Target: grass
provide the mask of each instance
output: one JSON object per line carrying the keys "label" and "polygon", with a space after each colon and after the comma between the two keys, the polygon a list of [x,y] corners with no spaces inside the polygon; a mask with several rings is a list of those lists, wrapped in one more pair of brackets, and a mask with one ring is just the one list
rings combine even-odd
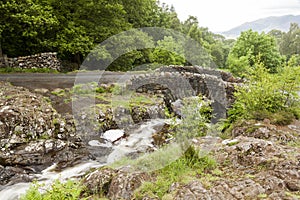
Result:
{"label": "grass", "polygon": [[66,91],[63,89],[61,89],[59,88],[54,90],[50,93],[59,97],[67,96],[66,95]]}
{"label": "grass", "polygon": [[300,192],[299,191],[294,193],[289,192],[285,192],[286,196],[291,197],[295,199],[300,199]]}
{"label": "grass", "polygon": [[0,73],[59,73],[59,71],[53,69],[45,68],[33,68],[29,69],[17,68],[10,67],[6,67],[4,68],[0,68]]}
{"label": "grass", "polygon": [[259,194],[257,197],[260,199],[265,199],[269,196],[266,194]]}
{"label": "grass", "polygon": [[86,198],[82,198],[80,197],[83,190],[83,186],[77,182],[75,181],[69,180],[66,182],[61,182],[57,179],[51,186],[49,189],[45,189],[45,185],[39,184],[36,182],[33,183],[25,194],[20,197],[20,200],[59,200],[66,199],[71,200],[84,199],[88,199]]}
{"label": "grass", "polygon": [[140,199],[145,196],[156,197],[161,199],[169,195],[168,191],[172,183],[181,183],[185,184],[193,180],[199,175],[205,177],[205,182],[213,181],[218,179],[212,175],[210,177],[206,177],[205,174],[208,170],[212,170],[216,168],[217,164],[213,157],[207,154],[201,155],[198,150],[191,146],[184,153],[181,157],[162,168],[154,172],[156,176],[156,181],[152,182],[147,182],[143,183],[141,187],[136,190],[134,195],[136,199]]}
{"label": "grass", "polygon": [[288,142],[287,145],[287,146],[300,148],[300,139],[296,139],[298,140]]}
{"label": "grass", "polygon": [[[72,94],[74,97],[78,96],[85,97],[93,97],[102,102],[97,104],[97,107],[102,108],[112,108],[121,107],[130,109],[133,107],[137,106],[141,107],[142,106],[155,105],[159,102],[163,102],[158,97],[154,95],[144,94],[126,91],[119,85],[113,85],[106,87],[100,86],[95,82],[84,84],[78,84],[72,87],[70,91],[64,91],[60,89],[55,90],[51,92],[53,94],[57,96],[61,96],[68,97]],[[68,102],[70,101],[72,100],[68,100]]]}

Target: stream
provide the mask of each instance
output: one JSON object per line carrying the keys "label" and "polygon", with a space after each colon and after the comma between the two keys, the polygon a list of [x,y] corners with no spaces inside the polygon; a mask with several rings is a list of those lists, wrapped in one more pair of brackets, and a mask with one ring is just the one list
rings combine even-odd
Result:
{"label": "stream", "polygon": [[[125,156],[129,155],[133,155],[139,153],[147,151],[149,148],[153,148],[152,139],[152,135],[164,125],[164,119],[153,119],[143,123],[133,129],[129,132],[127,137],[123,137],[125,133],[124,134],[124,130],[118,129],[106,131],[98,141],[94,139],[88,142],[88,148],[92,149],[92,151],[102,151],[103,147],[109,149],[108,154],[100,157],[96,157],[95,160],[90,160],[65,169],[63,171],[57,172],[55,170],[56,165],[55,163],[44,170],[43,170],[41,174],[31,174],[36,179],[38,183],[47,185],[49,186],[53,182],[58,179],[62,181],[70,179],[78,179],[88,171],[93,168],[98,168],[102,166],[110,164],[120,159]],[[25,183],[18,183],[13,185],[5,186],[0,187],[0,200],[14,200],[19,199],[20,195],[24,194],[31,184],[30,182]],[[97,155],[97,152],[94,152],[94,155]]]}

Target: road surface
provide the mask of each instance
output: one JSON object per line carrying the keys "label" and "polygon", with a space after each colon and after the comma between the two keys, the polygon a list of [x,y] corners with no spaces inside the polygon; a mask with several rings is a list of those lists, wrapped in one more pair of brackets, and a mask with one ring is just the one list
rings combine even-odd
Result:
{"label": "road surface", "polygon": [[0,74],[0,81],[6,81],[11,83],[16,86],[21,86],[33,90],[39,88],[45,88],[51,90],[57,88],[71,88],[75,83],[82,83],[95,81],[101,83],[109,83],[122,82],[122,79],[128,79],[135,74],[140,74],[135,72],[134,73],[130,72],[128,73],[122,72],[97,71],[93,72],[80,72],[76,73],[74,72],[66,74],[38,73],[18,73]]}

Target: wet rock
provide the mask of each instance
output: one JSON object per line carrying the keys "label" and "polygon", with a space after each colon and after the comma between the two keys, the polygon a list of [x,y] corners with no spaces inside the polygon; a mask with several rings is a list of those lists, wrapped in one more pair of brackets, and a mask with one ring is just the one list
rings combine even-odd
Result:
{"label": "wet rock", "polygon": [[94,171],[89,174],[83,179],[83,183],[86,187],[88,193],[93,194],[98,194],[107,195],[109,191],[109,188],[113,178],[116,174],[117,172],[118,171],[110,168],[102,168],[102,169]]}
{"label": "wet rock", "polygon": [[300,191],[300,182],[299,181],[297,182],[294,180],[290,181],[286,181],[286,187],[291,191]]}
{"label": "wet rock", "polygon": [[109,188],[108,197],[113,200],[116,199],[131,199],[134,191],[135,190],[140,187],[143,182],[151,179],[149,175],[147,173],[137,172],[129,172],[119,171],[113,178]]}
{"label": "wet rock", "polygon": [[118,129],[114,130],[109,130],[102,134],[104,135],[102,137],[107,140],[111,142],[112,143],[116,142],[118,140],[124,136],[125,135],[124,130],[121,130]]}
{"label": "wet rock", "polygon": [[151,178],[149,174],[142,172],[129,172],[132,170],[124,168],[119,170],[107,168],[103,168],[90,173],[84,177],[83,182],[87,189],[86,193],[87,192],[91,194],[100,194],[105,196],[112,200],[119,199],[131,199],[135,190],[140,187],[143,182],[151,180]]}
{"label": "wet rock", "polygon": [[[300,152],[298,147],[289,146],[276,141],[270,141],[263,139],[243,136],[241,135],[235,138],[227,140],[222,140],[221,138],[209,136],[193,139],[191,144],[203,152],[209,152],[216,160],[221,173],[217,175],[210,171],[198,174],[194,177],[189,177],[193,180],[186,184],[182,183],[172,183],[166,195],[162,199],[219,199],[259,199],[263,198],[268,199],[297,199],[299,195],[300,165],[299,166],[300,156]],[[132,198],[132,193],[128,193],[127,190],[131,191],[139,185],[144,176],[140,173],[134,174],[129,174],[126,170],[121,172],[118,170],[112,179],[106,197],[113,199],[128,199]],[[276,134],[285,128],[281,127],[268,127],[259,131],[269,132],[271,139],[276,137],[272,134]],[[256,131],[263,127],[265,123],[256,123],[257,129],[252,131]],[[142,199],[158,199],[153,195],[149,196],[145,195]],[[154,176],[153,178],[144,178],[148,181],[154,181]],[[289,134],[296,134],[289,129]],[[298,127],[291,127],[298,130]],[[139,178],[134,178],[136,174]],[[132,183],[132,181],[139,184]]]}
{"label": "wet rock", "polygon": [[10,166],[20,166],[24,167],[29,166],[41,170],[56,161],[60,168],[68,167],[79,159],[88,156],[86,152],[80,138],[75,135],[74,121],[70,118],[64,119],[56,112],[48,101],[41,95],[30,92],[26,89],[19,87],[15,87],[7,83],[0,82],[0,164],[5,167]]}
{"label": "wet rock", "polygon": [[[77,120],[78,125],[77,126],[77,132],[83,135],[87,135],[84,133],[92,134],[99,133],[103,133],[106,131],[113,129],[126,129],[137,124],[153,119],[160,118],[164,118],[165,106],[162,100],[161,102],[157,102],[156,101],[157,105],[146,105],[132,106],[128,108],[120,106],[113,108],[104,106],[100,107],[94,106],[90,108],[82,109],[83,110],[78,109]],[[84,140],[89,141],[89,137]]]}
{"label": "wet rock", "polygon": [[30,175],[32,173],[37,171],[33,168],[23,168],[7,166],[5,167],[1,165],[0,166],[0,185],[12,184],[20,182],[28,182],[33,180],[34,178],[34,176]]}
{"label": "wet rock", "polygon": [[158,147],[160,147],[165,144],[166,144],[173,139],[173,136],[171,135],[172,129],[170,124],[165,123],[157,132],[152,135],[153,140],[153,144]]}

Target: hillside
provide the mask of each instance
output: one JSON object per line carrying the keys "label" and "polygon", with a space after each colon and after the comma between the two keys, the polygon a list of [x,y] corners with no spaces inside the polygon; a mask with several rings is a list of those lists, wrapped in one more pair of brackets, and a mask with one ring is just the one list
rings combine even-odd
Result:
{"label": "hillside", "polygon": [[280,30],[285,32],[289,30],[290,24],[291,23],[296,23],[300,24],[300,15],[287,15],[283,16],[275,16],[259,19],[255,21],[249,22],[247,22],[241,25],[222,33],[224,36],[232,38],[236,38],[242,31],[245,31],[251,29],[255,31],[262,32],[268,32],[274,29]]}

